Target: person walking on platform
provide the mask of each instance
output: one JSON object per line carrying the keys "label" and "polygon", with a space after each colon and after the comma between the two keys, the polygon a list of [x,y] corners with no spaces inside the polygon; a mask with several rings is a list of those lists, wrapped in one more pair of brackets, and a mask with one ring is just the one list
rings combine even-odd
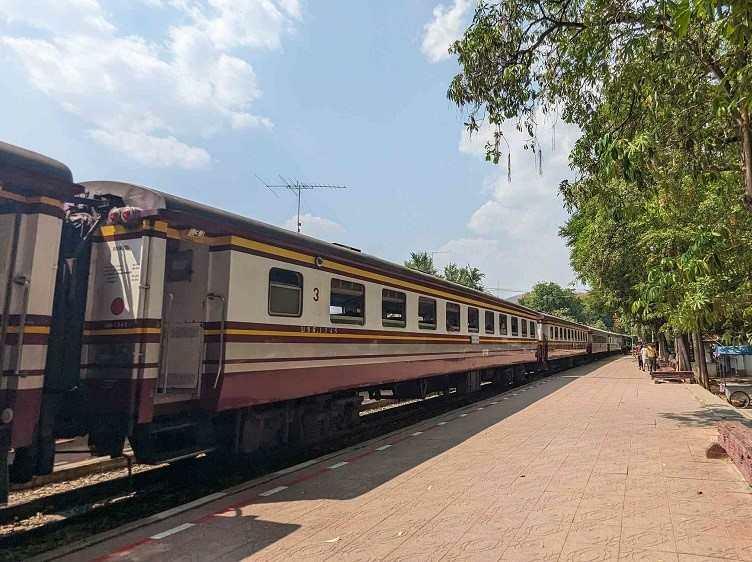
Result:
{"label": "person walking on platform", "polygon": [[647,369],[648,365],[648,360],[647,356],[648,350],[648,345],[643,345],[641,348],[640,353],[642,365],[642,369],[643,371]]}
{"label": "person walking on platform", "polygon": [[647,362],[647,368],[648,372],[652,372],[656,370],[657,365],[656,363],[657,359],[657,355],[655,349],[652,344],[647,346],[646,356]]}
{"label": "person walking on platform", "polygon": [[643,357],[642,353],[643,347],[642,343],[638,343],[637,347],[636,348],[636,353],[637,357],[638,367],[640,370],[644,370],[644,366]]}

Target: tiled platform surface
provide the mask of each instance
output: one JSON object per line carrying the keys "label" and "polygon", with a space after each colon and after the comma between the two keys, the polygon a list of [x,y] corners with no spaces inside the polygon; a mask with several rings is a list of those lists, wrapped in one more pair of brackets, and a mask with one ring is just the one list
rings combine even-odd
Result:
{"label": "tiled platform surface", "polygon": [[572,370],[462,411],[468,415],[451,414],[361,449],[353,449],[328,461],[188,513],[71,557],[75,561],[104,555],[110,560],[353,560],[667,561],[752,560],[752,491],[729,460],[705,458],[705,448],[716,438],[715,419],[734,413],[701,405],[690,385],[655,384],[626,357]]}

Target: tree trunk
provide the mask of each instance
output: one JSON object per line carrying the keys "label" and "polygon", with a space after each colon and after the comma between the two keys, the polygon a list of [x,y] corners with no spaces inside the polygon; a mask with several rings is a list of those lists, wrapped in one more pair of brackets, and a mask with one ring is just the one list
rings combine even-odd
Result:
{"label": "tree trunk", "polygon": [[665,334],[659,331],[658,336],[658,356],[660,360],[664,361],[668,361],[668,343],[666,339]]}
{"label": "tree trunk", "polygon": [[702,344],[701,334],[698,332],[693,332],[693,344],[695,356],[695,362],[697,363],[699,380],[703,387],[709,390],[709,383],[707,369],[704,356],[704,350]]}
{"label": "tree trunk", "polygon": [[691,366],[689,358],[687,334],[682,334],[675,339],[677,366],[677,371],[691,371]]}
{"label": "tree trunk", "polygon": [[748,109],[742,108],[740,115],[739,122],[741,141],[742,170],[745,188],[744,201],[745,207],[752,213],[752,130],[750,120],[750,114]]}

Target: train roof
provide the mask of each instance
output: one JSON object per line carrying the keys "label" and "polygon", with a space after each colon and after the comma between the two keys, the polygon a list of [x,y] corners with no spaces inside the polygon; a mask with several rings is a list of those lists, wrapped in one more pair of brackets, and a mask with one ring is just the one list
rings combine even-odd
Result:
{"label": "train roof", "polygon": [[548,313],[542,313],[544,322],[574,326],[592,331],[614,336],[632,337],[627,334],[614,332],[594,327],[571,320],[555,316]]}
{"label": "train roof", "polygon": [[440,288],[503,307],[537,319],[541,319],[541,313],[483,292],[402,266],[339,244],[325,242],[311,237],[227,211],[222,210],[153,189],[129,183],[112,181],[87,181],[80,184],[89,194],[110,194],[120,197],[126,205],[159,211],[175,226],[199,228],[211,235],[230,235],[245,236],[260,241],[319,256],[336,259],[349,265],[368,267],[378,272],[394,275],[430,286]]}
{"label": "train roof", "polygon": [[60,199],[64,199],[80,190],[74,184],[71,170],[61,162],[30,150],[0,141],[0,183],[3,189],[29,195],[45,195]]}
{"label": "train roof", "polygon": [[158,211],[176,227],[199,228],[211,235],[233,235],[250,237],[256,240],[273,244],[323,257],[334,258],[350,265],[367,266],[376,271],[394,275],[434,287],[446,289],[491,304],[496,304],[541,320],[549,320],[615,335],[620,335],[556,317],[440,278],[411,269],[339,244],[330,243],[237,214],[212,207],[154,189],[126,182],[108,181],[87,181],[80,184],[89,194],[108,194],[120,197],[125,205]]}

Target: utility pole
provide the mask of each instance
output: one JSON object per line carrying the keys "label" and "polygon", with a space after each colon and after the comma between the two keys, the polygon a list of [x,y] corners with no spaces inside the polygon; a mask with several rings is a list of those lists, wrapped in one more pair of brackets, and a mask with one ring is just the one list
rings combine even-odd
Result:
{"label": "utility pole", "polygon": [[343,185],[323,184],[314,184],[297,181],[289,181],[283,177],[279,176],[283,183],[281,184],[268,184],[258,176],[255,177],[268,189],[273,192],[274,189],[285,189],[297,196],[297,232],[300,233],[302,224],[300,219],[302,191],[306,190],[329,189],[348,189],[348,186]]}

